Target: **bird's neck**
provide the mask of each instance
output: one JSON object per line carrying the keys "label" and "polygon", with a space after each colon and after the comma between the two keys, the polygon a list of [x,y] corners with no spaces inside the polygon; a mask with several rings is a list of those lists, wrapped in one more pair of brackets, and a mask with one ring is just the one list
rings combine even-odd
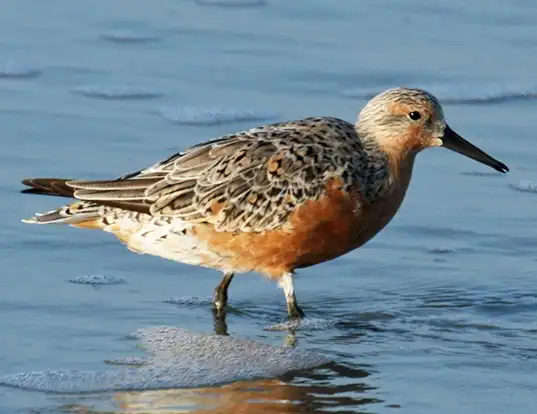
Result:
{"label": "bird's neck", "polygon": [[414,162],[417,152],[411,148],[406,148],[400,145],[384,145],[375,140],[366,140],[362,140],[368,159],[368,165],[365,171],[365,188],[366,198],[372,203],[386,195],[394,192],[399,193],[403,198],[409,185],[412,173]]}
{"label": "bird's neck", "polygon": [[388,157],[394,190],[400,192],[404,195],[410,183],[415,159],[417,152],[415,151],[409,151],[405,153],[395,156],[390,153]]}

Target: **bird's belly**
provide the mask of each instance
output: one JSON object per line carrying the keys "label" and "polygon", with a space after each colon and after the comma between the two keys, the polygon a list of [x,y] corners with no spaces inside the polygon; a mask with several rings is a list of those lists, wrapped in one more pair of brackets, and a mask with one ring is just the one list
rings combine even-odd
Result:
{"label": "bird's belly", "polygon": [[300,250],[302,253],[295,263],[296,268],[308,267],[326,261],[331,260],[347,253],[361,246],[369,241],[385,227],[391,220],[394,216],[400,204],[396,206],[387,205],[386,203],[380,203],[373,206],[368,206],[358,211],[357,214],[348,216],[345,224],[338,220],[330,222],[322,223],[311,231],[305,238]]}
{"label": "bird's belly", "polygon": [[216,232],[211,225],[198,225],[193,230],[198,238],[207,242],[210,249],[224,257],[229,267],[237,270],[258,271],[275,278],[295,269],[314,265],[340,256],[362,245],[384,228],[394,215],[401,203],[402,197],[390,197],[379,201],[373,205],[366,205],[357,202],[357,198],[348,194],[343,196],[331,194],[323,199],[309,202],[298,208],[284,228],[260,233],[250,232],[238,233]]}

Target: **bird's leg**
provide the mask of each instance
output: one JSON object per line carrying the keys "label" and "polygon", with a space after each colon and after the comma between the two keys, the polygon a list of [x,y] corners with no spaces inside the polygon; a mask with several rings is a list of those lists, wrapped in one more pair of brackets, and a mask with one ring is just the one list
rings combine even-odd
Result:
{"label": "bird's leg", "polygon": [[213,309],[218,313],[223,313],[225,308],[227,304],[228,295],[227,291],[230,284],[235,274],[234,272],[226,272],[223,277],[221,281],[216,288],[214,292],[213,303]]}
{"label": "bird's leg", "polygon": [[306,317],[304,313],[300,308],[297,303],[296,298],[294,291],[293,280],[293,273],[285,273],[281,278],[277,284],[283,289],[286,298],[288,313],[289,317],[294,318],[301,318]]}

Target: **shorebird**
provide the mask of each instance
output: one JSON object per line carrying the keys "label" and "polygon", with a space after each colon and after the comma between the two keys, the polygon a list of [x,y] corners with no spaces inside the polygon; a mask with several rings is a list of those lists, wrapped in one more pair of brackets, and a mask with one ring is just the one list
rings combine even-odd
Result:
{"label": "shorebird", "polygon": [[134,252],[150,254],[180,262],[220,270],[224,275],[214,293],[213,308],[222,313],[228,300],[228,288],[235,274],[239,272],[257,271],[276,281],[283,288],[289,317],[304,317],[295,297],[293,278],[295,270],[334,259],[366,243],[388,224],[402,203],[409,184],[416,155],[425,148],[443,146],[505,173],[508,167],[459,136],[447,125],[442,108],[436,97],[423,89],[393,88],[374,96],[360,112],[356,124],[332,117],[311,117],[288,122],[271,124],[228,135],[193,146],[147,168],[115,179],[100,181],[41,178],[26,179],[24,193],[55,195],[73,198],[78,201],[22,221],[29,223],[62,223],[81,228],[98,229],[113,233]]}

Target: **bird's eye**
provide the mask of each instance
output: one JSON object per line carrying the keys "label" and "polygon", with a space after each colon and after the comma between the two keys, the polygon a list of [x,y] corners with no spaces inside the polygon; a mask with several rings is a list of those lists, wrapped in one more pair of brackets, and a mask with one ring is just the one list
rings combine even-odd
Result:
{"label": "bird's eye", "polygon": [[421,116],[420,112],[414,111],[413,111],[409,113],[408,116],[410,119],[416,121],[420,119],[421,117]]}

